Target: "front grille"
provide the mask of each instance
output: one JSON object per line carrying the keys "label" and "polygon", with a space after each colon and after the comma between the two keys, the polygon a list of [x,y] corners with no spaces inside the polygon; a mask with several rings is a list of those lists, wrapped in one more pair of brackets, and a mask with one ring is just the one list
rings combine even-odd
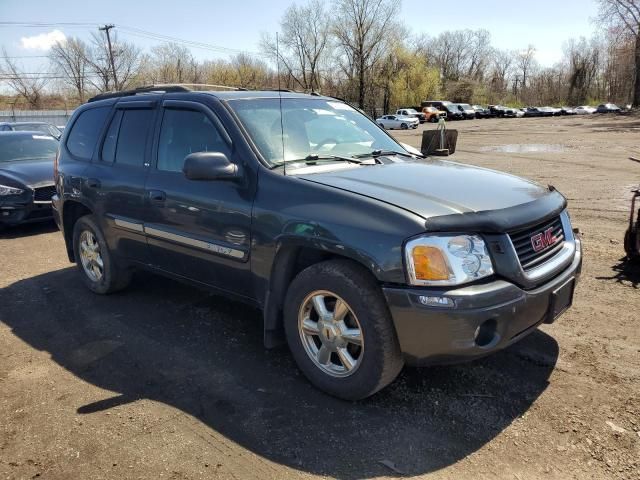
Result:
{"label": "front grille", "polygon": [[[553,257],[562,250],[565,238],[563,227],[560,216],[533,227],[508,234],[514,246],[519,260],[523,270],[528,271],[540,265]],[[556,239],[555,243],[545,246],[537,252],[534,249],[532,238],[539,234],[544,234],[550,227]]]}
{"label": "front grille", "polygon": [[34,201],[44,201],[48,202],[51,201],[53,196],[56,192],[55,184],[50,186],[36,188],[34,194]]}

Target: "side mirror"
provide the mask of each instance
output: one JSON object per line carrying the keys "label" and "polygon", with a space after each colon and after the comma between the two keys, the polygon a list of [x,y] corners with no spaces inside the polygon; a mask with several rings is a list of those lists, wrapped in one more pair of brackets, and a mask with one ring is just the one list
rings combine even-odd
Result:
{"label": "side mirror", "polygon": [[186,177],[191,180],[232,180],[239,177],[239,170],[236,164],[231,163],[225,154],[220,152],[195,152],[186,156],[184,161],[183,170]]}

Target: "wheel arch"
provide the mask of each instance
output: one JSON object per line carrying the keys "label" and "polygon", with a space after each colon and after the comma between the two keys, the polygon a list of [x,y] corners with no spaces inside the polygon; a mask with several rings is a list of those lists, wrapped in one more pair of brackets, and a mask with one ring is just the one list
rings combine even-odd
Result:
{"label": "wheel arch", "polygon": [[379,271],[379,267],[369,258],[363,255],[328,244],[310,243],[304,239],[292,238],[294,239],[283,239],[279,242],[271,269],[268,289],[265,298],[263,311],[264,321],[264,343],[267,348],[272,348],[284,344],[285,340],[283,328],[283,311],[284,301],[291,281],[302,271],[310,266],[324,261],[337,259],[350,261],[367,271],[377,281],[375,271]]}
{"label": "wheel arch", "polygon": [[70,262],[75,263],[76,261],[73,249],[73,232],[74,226],[78,219],[86,215],[93,214],[93,210],[84,203],[78,200],[65,200],[63,206],[62,217],[63,233],[68,257]]}

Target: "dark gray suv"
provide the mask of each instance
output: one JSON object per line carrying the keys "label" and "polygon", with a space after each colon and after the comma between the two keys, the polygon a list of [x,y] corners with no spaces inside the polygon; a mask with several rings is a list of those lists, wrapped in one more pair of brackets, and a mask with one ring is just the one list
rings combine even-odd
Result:
{"label": "dark gray suv", "polygon": [[104,295],[126,287],[134,269],[142,268],[201,286],[261,308],[264,313],[264,339],[268,348],[287,342],[298,365],[314,385],[345,400],[365,398],[392,382],[404,364],[420,365],[467,360],[486,355],[520,340],[543,322],[551,323],[570,306],[581,263],[581,244],[572,231],[565,198],[556,191],[510,175],[441,160],[425,159],[413,148],[400,144],[358,110],[334,98],[285,92],[231,91],[196,92],[178,87],[155,87],[99,96],[77,109],[64,132],[55,171],[57,194],[53,199],[55,217],[66,241],[68,255],[91,290]]}

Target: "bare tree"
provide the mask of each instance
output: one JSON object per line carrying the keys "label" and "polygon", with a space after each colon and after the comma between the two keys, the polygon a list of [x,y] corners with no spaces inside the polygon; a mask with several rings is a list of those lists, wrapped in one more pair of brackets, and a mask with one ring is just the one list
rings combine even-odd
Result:
{"label": "bare tree", "polygon": [[91,80],[92,85],[102,92],[108,91],[112,89],[119,90],[127,87],[134,77],[140,70],[142,57],[140,49],[131,43],[118,41],[117,35],[112,35],[113,69],[110,60],[110,53],[105,33],[101,32],[92,34],[92,38],[87,59],[97,79],[98,80]]}
{"label": "bare tree", "polygon": [[277,60],[300,88],[307,90],[319,90],[321,86],[321,75],[320,68],[328,51],[330,35],[329,18],[325,5],[321,0],[311,0],[306,4],[301,6],[294,4],[287,8],[281,21],[281,32],[278,46],[275,38],[270,35],[264,35],[261,44],[262,50],[272,58],[278,57]]}
{"label": "bare tree", "polygon": [[62,76],[65,84],[70,86],[76,91],[79,103],[84,103],[86,90],[88,67],[89,69],[88,54],[88,49],[86,43],[80,39],[76,38],[69,38],[64,42],[57,43],[50,49],[49,58],[56,72]]}
{"label": "bare tree", "polygon": [[16,92],[18,96],[23,98],[31,108],[38,109],[42,107],[43,92],[49,81],[49,77],[39,75],[35,76],[29,73],[25,73],[9,56],[4,46],[2,50],[3,63],[0,68],[0,78],[6,81],[9,87]]}
{"label": "bare tree", "polygon": [[400,9],[399,0],[334,0],[334,8],[336,15],[340,20],[335,26],[334,33],[344,56],[343,71],[357,83],[357,92],[358,104],[359,108],[365,108],[366,88],[370,80],[369,76],[375,69],[388,52],[389,42],[385,41],[389,38],[389,31],[395,23]]}
{"label": "bare tree", "polygon": [[495,49],[493,53],[492,58],[492,69],[491,84],[494,90],[496,90],[501,93],[505,92],[508,86],[516,55],[513,51]]}
{"label": "bare tree", "polygon": [[633,86],[633,107],[640,107],[640,0],[599,0],[600,8],[600,18],[602,22],[624,31],[635,40],[635,53],[634,58],[635,68]]}
{"label": "bare tree", "polygon": [[151,83],[198,83],[201,71],[198,64],[188,48],[179,44],[168,42],[151,48],[151,55],[146,60],[147,71],[145,75]]}
{"label": "bare tree", "polygon": [[521,76],[521,86],[523,90],[527,88],[527,81],[532,71],[537,65],[535,57],[536,51],[535,47],[533,45],[529,45],[526,50],[524,50],[518,53],[516,59],[516,65],[518,69],[518,72]]}

